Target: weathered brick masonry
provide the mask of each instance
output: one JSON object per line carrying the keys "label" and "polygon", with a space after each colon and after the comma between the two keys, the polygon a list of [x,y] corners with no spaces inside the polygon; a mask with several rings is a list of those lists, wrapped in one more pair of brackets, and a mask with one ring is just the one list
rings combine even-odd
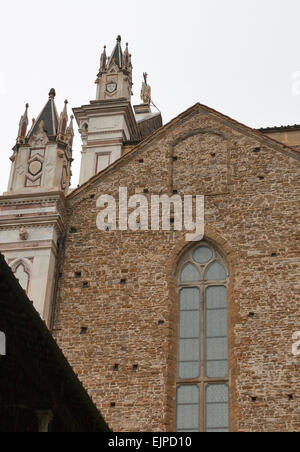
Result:
{"label": "weathered brick masonry", "polygon": [[[300,289],[299,228],[300,220],[299,153],[200,105],[196,105],[150,137],[114,164],[69,196],[69,224],[57,302],[54,334],[61,348],[112,429],[116,431],[171,431],[175,429],[178,318],[177,263],[190,245],[181,232],[100,232],[96,226],[96,200],[100,194],[111,194],[117,198],[119,187],[128,187],[129,195],[148,189],[150,194],[171,194],[174,189],[180,194],[205,195],[205,214],[206,238],[221,250],[229,266],[230,393],[231,431],[300,431],[300,362],[291,353],[293,332],[300,330]],[[83,328],[88,328],[85,334],[80,334]]]}

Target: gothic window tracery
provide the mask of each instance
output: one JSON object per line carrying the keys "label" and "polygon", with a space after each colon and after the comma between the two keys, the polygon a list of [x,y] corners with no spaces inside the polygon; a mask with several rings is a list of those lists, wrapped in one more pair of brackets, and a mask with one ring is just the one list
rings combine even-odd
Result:
{"label": "gothic window tracery", "polygon": [[224,260],[218,251],[208,243],[203,242],[198,244],[185,255],[180,267],[179,280],[179,331],[177,393],[177,432],[229,432],[228,341],[227,292],[228,274]]}

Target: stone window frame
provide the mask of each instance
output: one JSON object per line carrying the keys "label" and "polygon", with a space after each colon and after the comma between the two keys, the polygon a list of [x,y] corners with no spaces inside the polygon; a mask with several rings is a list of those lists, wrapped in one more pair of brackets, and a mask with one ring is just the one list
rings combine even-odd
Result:
{"label": "stone window frame", "polygon": [[[205,344],[206,346],[205,309],[206,305],[205,301],[206,291],[207,287],[224,286],[227,290],[227,307],[228,343],[229,341],[229,321],[228,302],[229,276],[228,265],[217,246],[211,243],[208,240],[204,239],[192,246],[181,258],[177,275],[177,295],[178,317],[178,330],[177,339],[178,343],[177,350],[176,385],[176,421],[175,423],[177,431],[177,396],[179,387],[184,386],[197,386],[199,389],[199,395],[200,399],[199,404],[200,411],[199,416],[199,432],[206,432],[206,393],[208,385],[226,385],[228,388],[229,400],[228,398],[229,421],[229,431],[231,426],[230,417],[230,368],[226,378],[214,378],[206,377],[206,373]],[[200,377],[191,379],[183,379],[179,377],[179,330],[180,308],[180,293],[183,288],[198,288],[200,292],[200,297],[201,325],[200,329],[201,349]],[[219,262],[225,269],[227,276],[226,280],[219,280],[215,281],[211,280],[205,281],[205,275],[209,267],[213,262]],[[194,265],[200,273],[200,279],[195,282],[182,282],[181,279],[182,272],[188,264]],[[205,264],[200,264],[195,261],[193,257],[195,251],[201,247],[208,247],[213,253],[213,257]],[[230,356],[229,349],[228,349],[228,364]]]}
{"label": "stone window frame", "polygon": [[28,277],[27,286],[25,290],[25,291],[28,296],[29,292],[30,284],[32,273],[32,264],[28,259],[21,257],[23,258],[18,258],[14,260],[9,264],[14,274],[16,274],[17,271],[20,266],[23,266],[24,271],[27,275]]}

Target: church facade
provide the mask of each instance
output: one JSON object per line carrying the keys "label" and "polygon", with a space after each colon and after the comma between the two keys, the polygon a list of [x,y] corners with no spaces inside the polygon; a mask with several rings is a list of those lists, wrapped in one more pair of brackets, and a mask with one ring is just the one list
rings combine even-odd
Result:
{"label": "church facade", "polygon": [[[300,126],[255,130],[201,104],[196,104],[163,127],[161,114],[151,110],[151,91],[146,75],[142,90],[142,105],[131,107],[132,63],[127,44],[124,52],[119,38],[109,58],[104,47],[96,80],[97,88],[96,99],[74,111],[83,145],[79,188],[70,191],[73,136],[73,116],[69,123],[67,101],[60,116],[56,111],[54,89],[40,115],[28,130],[28,106],[21,119],[17,141],[11,160],[12,168],[7,192],[0,199],[0,249],[80,379],[112,430],[119,431],[237,432],[242,431],[300,431],[300,359],[296,343],[300,336],[299,287],[300,265],[299,217],[300,205]],[[107,227],[100,229],[97,220],[102,207],[98,199],[103,195],[120,205],[121,189],[126,188],[126,209],[133,210],[127,199],[143,196],[150,207],[153,197],[169,196],[172,217],[168,228],[151,228],[150,211],[148,228],[136,215],[136,227],[128,228],[121,219],[121,210],[108,219]],[[187,241],[187,229],[180,228],[172,211],[178,198],[204,196],[204,235],[199,241]]]}

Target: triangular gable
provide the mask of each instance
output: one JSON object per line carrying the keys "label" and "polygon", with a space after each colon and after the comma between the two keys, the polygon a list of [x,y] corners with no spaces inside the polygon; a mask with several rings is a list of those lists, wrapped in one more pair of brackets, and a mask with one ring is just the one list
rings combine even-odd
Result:
{"label": "triangular gable", "polygon": [[258,130],[249,127],[217,111],[199,103],[197,103],[176,117],[168,123],[156,131],[108,167],[90,179],[84,184],[73,191],[68,195],[68,199],[72,199],[79,195],[83,191],[87,189],[90,185],[94,185],[98,179],[102,179],[105,175],[120,165],[134,157],[140,150],[154,141],[181,122],[186,120],[197,112],[205,112],[216,118],[227,126],[243,134],[254,137],[263,144],[271,147],[288,157],[290,157],[300,162],[300,151],[299,151],[273,139]]}

